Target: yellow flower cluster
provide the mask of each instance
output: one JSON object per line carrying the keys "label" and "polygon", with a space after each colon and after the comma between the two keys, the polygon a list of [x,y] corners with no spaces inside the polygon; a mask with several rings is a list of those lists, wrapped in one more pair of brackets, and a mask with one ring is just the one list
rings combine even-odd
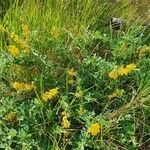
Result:
{"label": "yellow flower cluster", "polygon": [[17,44],[21,47],[19,48],[21,48],[27,53],[31,52],[30,51],[30,48],[27,42],[21,39],[18,35],[13,32],[9,35],[9,36],[11,40],[12,40]]}
{"label": "yellow flower cluster", "polygon": [[12,87],[18,91],[30,91],[34,89],[36,87],[32,84],[28,84],[16,82],[15,81],[12,85]]}
{"label": "yellow flower cluster", "polygon": [[61,123],[63,128],[70,128],[70,124],[71,125],[69,120],[68,119],[68,115],[66,113],[62,113],[63,117],[62,118],[62,123]]}
{"label": "yellow flower cluster", "polygon": [[123,95],[124,91],[123,89],[116,89],[112,94],[108,96],[109,100],[111,100],[112,99]]}
{"label": "yellow flower cluster", "polygon": [[17,34],[14,33],[16,32],[12,32],[12,34],[11,32],[9,36],[10,38],[11,39],[18,44],[21,44],[22,42],[22,41]]}
{"label": "yellow flower cluster", "polygon": [[12,45],[11,44],[8,48],[8,50],[12,56],[17,58],[18,57],[20,52],[19,51],[19,50],[16,46]]}
{"label": "yellow flower cluster", "polygon": [[75,82],[74,77],[75,77],[77,73],[74,69],[75,68],[70,68],[72,69],[67,70],[67,75],[69,76],[68,83],[68,84],[73,85]]}
{"label": "yellow flower cluster", "polygon": [[14,112],[10,112],[6,114],[5,119],[9,122],[10,122],[14,121],[15,117],[15,116]]}
{"label": "yellow flower cluster", "polygon": [[72,68],[68,70],[67,71],[68,76],[72,77],[76,75],[77,72],[73,69],[75,68]]}
{"label": "yellow flower cluster", "polygon": [[30,34],[30,31],[28,26],[26,25],[22,25],[22,33],[25,39],[28,39]]}
{"label": "yellow flower cluster", "polygon": [[100,134],[100,128],[101,128],[100,124],[96,123],[92,124],[88,129],[87,132],[94,136],[96,136],[99,132]]}
{"label": "yellow flower cluster", "polygon": [[122,76],[127,75],[133,71],[136,67],[137,66],[133,63],[131,64],[130,64],[125,67],[121,66],[121,67],[115,70],[113,70],[110,72],[108,74],[109,77],[115,79],[119,76]]}
{"label": "yellow flower cluster", "polygon": [[46,102],[49,100],[51,100],[58,95],[59,91],[58,90],[60,89],[56,88],[52,88],[54,89],[51,89],[47,92],[43,94],[42,95],[42,99]]}
{"label": "yellow flower cluster", "polygon": [[145,56],[145,54],[150,52],[150,47],[146,46],[145,46],[139,50],[139,55],[137,56],[141,57]]}
{"label": "yellow flower cluster", "polygon": [[75,80],[73,79],[69,79],[68,82],[68,84],[73,85],[75,82]]}
{"label": "yellow flower cluster", "polygon": [[22,41],[21,46],[21,47],[25,52],[29,54],[31,50],[30,46],[24,41]]}

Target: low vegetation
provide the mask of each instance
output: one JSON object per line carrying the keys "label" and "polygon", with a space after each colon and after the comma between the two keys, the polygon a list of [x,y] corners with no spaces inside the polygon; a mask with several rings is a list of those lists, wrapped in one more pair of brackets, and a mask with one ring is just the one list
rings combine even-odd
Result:
{"label": "low vegetation", "polygon": [[[149,144],[150,134],[149,119],[150,102],[150,44],[149,25],[145,16],[139,14],[136,8],[128,1],[124,0],[116,2],[108,0],[101,1],[97,0],[61,0],[57,1],[49,0],[26,0],[22,1],[16,0],[7,4],[3,2],[7,7],[1,16],[0,35],[1,33],[0,50],[0,135],[0,149],[11,150],[68,150],[146,150],[150,149]],[[121,22],[117,30],[111,20],[112,16],[118,18]]]}

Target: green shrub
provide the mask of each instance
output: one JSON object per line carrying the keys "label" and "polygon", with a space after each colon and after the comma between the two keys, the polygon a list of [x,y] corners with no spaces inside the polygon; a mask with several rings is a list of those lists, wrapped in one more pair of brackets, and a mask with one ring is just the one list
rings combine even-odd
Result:
{"label": "green shrub", "polygon": [[[73,149],[78,150],[95,149],[93,150],[106,149],[114,150],[121,149],[148,149],[148,138],[149,127],[148,122],[150,90],[150,61],[149,57],[150,47],[143,39],[148,34],[143,32],[144,28],[141,21],[137,20],[134,24],[131,24],[136,15],[132,15],[125,27],[118,31],[114,31],[109,24],[109,18],[114,15],[124,18],[127,16],[127,11],[136,12],[123,1],[116,3],[105,1],[99,1],[71,0],[54,1],[50,0],[42,1],[32,1],[26,0],[22,5],[15,1],[14,5],[11,5],[9,10],[4,17],[0,28],[1,34],[0,81],[0,103],[1,107],[0,112],[0,149],[16,149],[20,150],[33,149],[49,150],[58,149]],[[104,21],[109,25],[97,24]]]}

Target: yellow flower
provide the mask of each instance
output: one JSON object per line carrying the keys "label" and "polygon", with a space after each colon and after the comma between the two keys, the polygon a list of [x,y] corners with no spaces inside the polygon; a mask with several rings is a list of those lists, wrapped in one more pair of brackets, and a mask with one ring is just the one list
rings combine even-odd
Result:
{"label": "yellow flower", "polygon": [[132,63],[128,65],[127,64],[126,68],[128,71],[128,73],[131,73],[133,69],[134,70],[136,67],[137,66],[133,63]]}
{"label": "yellow flower", "polygon": [[51,89],[47,92],[43,94],[42,95],[42,99],[47,102],[47,101],[52,99],[57,96],[59,92],[58,89],[59,88],[54,88],[52,89]]}
{"label": "yellow flower", "polygon": [[31,49],[29,45],[24,41],[23,40],[20,44],[21,48],[27,53],[30,53]]}
{"label": "yellow flower", "polygon": [[[29,53],[31,50],[30,46],[28,45],[27,41],[20,39],[20,37],[16,34],[13,32],[10,34],[10,39],[11,39],[15,42],[17,43],[15,44],[19,44],[20,48],[21,48],[27,53]],[[26,35],[25,36],[27,36],[27,32]],[[24,34],[25,34],[25,33],[24,32]],[[26,37],[26,38],[27,38],[28,37]]]}
{"label": "yellow flower", "polygon": [[144,47],[143,45],[143,49],[142,47],[139,51],[138,49],[139,57],[143,57],[146,53],[150,52],[150,47],[149,47],[145,45]]}
{"label": "yellow flower", "polygon": [[69,120],[68,119],[67,115],[64,115],[62,119],[62,123],[61,123],[63,128],[70,128],[70,124],[71,125]]}
{"label": "yellow flower", "polygon": [[9,112],[5,117],[6,120],[10,122],[14,121],[15,117],[15,116],[14,112]]}
{"label": "yellow flower", "polygon": [[109,71],[108,76],[111,78],[116,79],[119,75],[117,70],[114,70],[110,72]]}
{"label": "yellow flower", "polygon": [[28,26],[26,25],[22,25],[22,31],[24,38],[28,39],[30,34],[30,31]]}
{"label": "yellow flower", "polygon": [[72,77],[75,76],[77,72],[74,70],[74,68],[67,70],[67,74]]}
{"label": "yellow flower", "polygon": [[68,82],[68,84],[73,85],[75,82],[75,80],[71,79],[69,79]]}
{"label": "yellow flower", "polygon": [[16,82],[15,81],[12,85],[13,88],[19,91],[30,91],[34,89],[36,87],[32,84],[28,84]]}
{"label": "yellow flower", "polygon": [[25,91],[31,91],[33,89],[33,85],[31,85],[25,84],[24,87]]}
{"label": "yellow flower", "polygon": [[53,98],[51,94],[48,93],[50,92],[45,92],[47,93],[42,94],[42,99],[47,102],[50,98],[50,100]]}
{"label": "yellow flower", "polygon": [[100,130],[101,126],[97,123],[92,124],[88,129],[87,132],[94,136],[96,136],[99,132],[100,134]]}
{"label": "yellow flower", "polygon": [[11,39],[14,39],[16,36],[15,32],[11,32],[9,36]]}
{"label": "yellow flower", "polygon": [[19,55],[19,51],[17,47],[13,45],[10,45],[8,49],[8,50],[11,54],[13,57],[18,57]]}
{"label": "yellow flower", "polygon": [[118,70],[118,77],[119,75],[122,76],[127,73],[126,72],[126,71],[124,67],[122,66],[119,68],[118,68],[117,72]]}
{"label": "yellow flower", "polygon": [[60,114],[63,116],[68,116],[68,114],[64,111]]}
{"label": "yellow flower", "polygon": [[132,72],[132,69],[133,71],[136,67],[137,66],[133,63],[131,64],[130,64],[123,68],[124,67],[120,67],[118,70],[119,75],[124,76],[122,75],[127,75]]}
{"label": "yellow flower", "polygon": [[133,63],[130,64],[125,67],[121,66],[121,67],[115,70],[113,70],[110,72],[108,74],[109,77],[115,79],[119,76],[122,76],[127,75],[133,71],[136,67],[137,66]]}
{"label": "yellow flower", "polygon": [[114,98],[117,97],[122,96],[124,92],[124,90],[122,89],[116,89],[112,94],[108,96],[109,100]]}
{"label": "yellow flower", "polygon": [[12,39],[14,41],[18,44],[20,44],[22,41],[17,34],[14,33],[16,32],[12,32],[10,35],[10,39]]}
{"label": "yellow flower", "polygon": [[125,75],[127,76],[129,74],[129,70],[126,68],[124,68],[122,74],[122,76]]}

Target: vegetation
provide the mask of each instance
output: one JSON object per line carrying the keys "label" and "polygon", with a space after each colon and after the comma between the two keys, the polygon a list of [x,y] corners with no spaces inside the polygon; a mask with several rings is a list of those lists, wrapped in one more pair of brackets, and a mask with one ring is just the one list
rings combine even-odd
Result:
{"label": "vegetation", "polygon": [[[127,0],[116,1],[106,0],[36,0],[13,0],[9,1],[2,1],[3,7],[1,12],[0,39],[0,134],[0,149],[11,150],[67,150],[134,150],[138,149],[149,150],[150,131],[149,116],[150,105],[149,101],[150,97],[150,40],[148,18],[148,13],[139,15],[139,10]],[[121,19],[120,29],[116,30],[111,20],[112,16]]]}

